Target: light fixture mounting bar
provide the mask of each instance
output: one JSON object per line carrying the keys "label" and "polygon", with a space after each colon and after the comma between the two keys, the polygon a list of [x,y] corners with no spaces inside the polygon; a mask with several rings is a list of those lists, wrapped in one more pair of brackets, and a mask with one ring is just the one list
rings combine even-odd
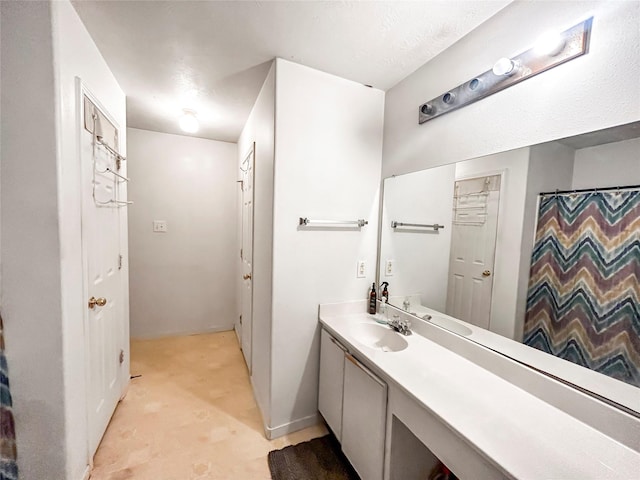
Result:
{"label": "light fixture mounting bar", "polygon": [[[419,106],[419,119],[417,123],[421,124],[479,100],[568,61],[587,53],[593,17],[589,18],[559,34],[561,42],[557,51],[546,53],[540,53],[533,47],[510,59],[500,59],[494,68]],[[502,74],[494,73],[495,70],[507,72]],[[511,62],[511,70],[504,64]]]}

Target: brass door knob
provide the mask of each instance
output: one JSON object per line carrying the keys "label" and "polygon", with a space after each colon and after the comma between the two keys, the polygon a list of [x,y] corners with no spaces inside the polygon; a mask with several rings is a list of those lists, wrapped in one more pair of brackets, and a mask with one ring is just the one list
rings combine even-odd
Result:
{"label": "brass door knob", "polygon": [[491,271],[487,270],[486,270],[482,272],[482,275],[485,277],[489,277],[491,275]]}
{"label": "brass door knob", "polygon": [[243,279],[246,280],[248,280],[252,278],[252,275],[250,274],[245,274],[244,276],[243,274]]}
{"label": "brass door knob", "polygon": [[92,309],[96,307],[94,306],[98,306],[102,307],[106,305],[107,304],[107,300],[103,297],[96,298],[92,296],[89,300],[88,303],[89,308]]}

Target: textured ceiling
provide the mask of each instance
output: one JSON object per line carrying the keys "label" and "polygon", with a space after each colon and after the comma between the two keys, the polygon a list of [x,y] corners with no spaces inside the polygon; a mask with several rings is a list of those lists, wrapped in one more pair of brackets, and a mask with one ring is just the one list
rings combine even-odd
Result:
{"label": "textured ceiling", "polygon": [[512,0],[339,2],[283,1],[279,2],[229,1],[192,2],[188,1],[78,1],[73,4],[127,96],[127,120],[130,127],[181,134],[176,120],[183,107],[196,110],[202,124],[197,136],[235,142],[249,114],[273,58],[279,57],[385,90],[391,87],[507,5]]}

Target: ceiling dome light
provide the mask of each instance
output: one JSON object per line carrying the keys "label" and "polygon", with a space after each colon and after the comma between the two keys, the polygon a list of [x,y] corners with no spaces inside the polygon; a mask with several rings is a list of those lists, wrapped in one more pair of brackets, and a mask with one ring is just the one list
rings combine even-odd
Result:
{"label": "ceiling dome light", "polygon": [[534,53],[539,56],[547,55],[548,56],[556,56],[562,51],[566,43],[564,36],[556,33],[545,33],[538,38],[534,47]]}
{"label": "ceiling dome light", "polygon": [[183,113],[184,114],[180,117],[179,122],[180,127],[184,132],[191,133],[196,133],[199,128],[199,123],[196,116],[195,112],[191,110],[185,109],[184,108]]}
{"label": "ceiling dome light", "polygon": [[515,73],[516,69],[516,64],[511,59],[507,58],[500,58],[494,65],[492,70],[495,75],[500,76],[507,76]]}

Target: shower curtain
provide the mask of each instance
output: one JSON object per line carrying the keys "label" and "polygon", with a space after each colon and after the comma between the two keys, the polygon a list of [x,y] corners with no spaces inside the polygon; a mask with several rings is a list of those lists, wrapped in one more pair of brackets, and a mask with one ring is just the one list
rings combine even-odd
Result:
{"label": "shower curtain", "polygon": [[8,371],[7,364],[4,352],[4,343],[2,319],[0,316],[0,480],[18,480],[18,471],[16,460],[15,425],[12,410],[12,400],[9,388]]}
{"label": "shower curtain", "polygon": [[612,191],[543,196],[540,201],[535,243],[532,258],[524,331],[525,344],[633,385],[640,386],[640,191]]}

